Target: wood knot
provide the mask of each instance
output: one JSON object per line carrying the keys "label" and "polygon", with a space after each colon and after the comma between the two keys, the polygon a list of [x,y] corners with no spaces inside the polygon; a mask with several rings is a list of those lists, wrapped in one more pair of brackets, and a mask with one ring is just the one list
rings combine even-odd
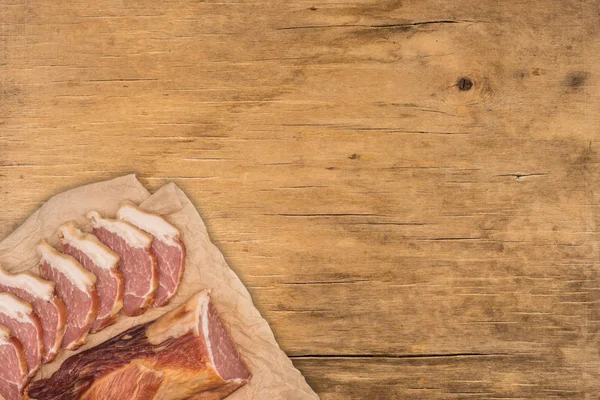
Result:
{"label": "wood knot", "polygon": [[470,90],[473,86],[473,83],[471,79],[467,77],[461,77],[457,82],[457,86],[460,91],[466,91]]}
{"label": "wood knot", "polygon": [[583,71],[576,71],[578,72],[573,72],[568,75],[567,78],[567,86],[569,86],[572,90],[576,90],[582,88],[586,83],[588,77],[588,73]]}

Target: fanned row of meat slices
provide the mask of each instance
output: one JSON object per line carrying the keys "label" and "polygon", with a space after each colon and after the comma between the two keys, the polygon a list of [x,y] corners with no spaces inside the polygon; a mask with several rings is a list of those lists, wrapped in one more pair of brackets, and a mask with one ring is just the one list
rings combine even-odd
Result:
{"label": "fanned row of meat slices", "polygon": [[37,247],[40,256],[39,277],[31,273],[11,274],[0,268],[0,376],[0,399],[17,400],[21,398],[23,389],[42,364],[52,361],[61,349],[74,350],[85,344],[88,333],[95,333],[115,323],[120,313],[129,316],[141,315],[151,307],[165,306],[177,290],[184,272],[185,250],[178,230],[159,215],[146,212],[129,201],[120,207],[116,219],[105,218],[95,211],[87,213],[92,225],[92,233],[83,232],[70,222],[59,228],[61,252],[43,241]]}

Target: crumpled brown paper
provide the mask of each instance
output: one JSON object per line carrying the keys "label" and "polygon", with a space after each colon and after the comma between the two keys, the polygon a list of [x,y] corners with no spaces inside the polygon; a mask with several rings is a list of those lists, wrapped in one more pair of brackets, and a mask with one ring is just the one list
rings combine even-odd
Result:
{"label": "crumpled brown paper", "polygon": [[83,215],[90,210],[96,210],[113,218],[122,200],[129,200],[139,204],[144,209],[161,214],[180,230],[187,249],[186,270],[180,289],[167,307],[149,310],[146,314],[133,318],[121,317],[118,323],[97,334],[89,335],[87,344],[76,352],[65,351],[53,362],[42,367],[35,379],[47,378],[56,371],[65,359],[79,352],[94,346],[131,327],[154,319],[180,304],[201,289],[210,288],[216,307],[232,334],[253,375],[249,384],[236,392],[228,398],[233,400],[250,399],[262,400],[267,399],[318,399],[299,371],[295,369],[291,361],[279,347],[269,326],[254,306],[250,295],[235,273],[228,266],[221,253],[211,241],[201,217],[187,196],[173,183],[167,184],[151,195],[133,174],[73,189],[52,197],[17,229],[0,243],[0,265],[12,272],[30,270],[37,272],[38,257],[35,247],[42,238],[58,248],[57,228],[64,222],[73,220],[83,229],[89,229],[89,224]]}

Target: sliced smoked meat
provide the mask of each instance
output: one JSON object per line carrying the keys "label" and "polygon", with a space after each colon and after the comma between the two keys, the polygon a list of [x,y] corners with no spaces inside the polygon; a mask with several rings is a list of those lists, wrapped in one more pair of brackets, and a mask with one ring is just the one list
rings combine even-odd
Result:
{"label": "sliced smoked meat", "polygon": [[98,314],[99,308],[98,294],[95,288],[96,277],[72,257],[61,253],[43,241],[36,247],[41,257],[39,266],[40,276],[55,283],[56,292],[63,301],[67,310],[67,326],[63,340],[62,347],[69,350],[74,350],[85,344],[87,335]]}
{"label": "sliced smoked meat", "polygon": [[67,313],[63,301],[55,294],[55,286],[53,282],[42,279],[29,273],[11,274],[0,267],[0,292],[8,292],[25,301],[30,303],[42,326],[44,351],[42,361],[46,363],[52,361],[56,356],[61,346],[66,327]]}
{"label": "sliced smoked meat", "polygon": [[158,276],[156,260],[152,250],[152,236],[124,221],[106,218],[93,211],[87,214],[92,221],[93,234],[103,243],[119,255],[119,270],[123,276],[124,284],[123,313],[128,316],[142,315],[154,302],[158,281]]}
{"label": "sliced smoked meat", "polygon": [[28,377],[33,377],[40,366],[43,352],[42,329],[39,319],[35,314],[30,304],[9,293],[0,293],[0,324],[6,327],[11,331],[13,336],[19,340],[23,346],[27,361],[28,373]]}
{"label": "sliced smoked meat", "polygon": [[122,204],[117,214],[118,218],[128,222],[153,236],[152,247],[154,253],[157,261],[159,284],[156,295],[155,306],[160,307],[166,305],[177,290],[181,282],[183,276],[185,265],[185,247],[180,240],[180,233],[176,228],[160,216],[140,209],[133,203],[127,202]]}
{"label": "sliced smoked meat", "polygon": [[96,276],[96,288],[99,298],[99,312],[96,320],[92,326],[90,332],[95,333],[115,323],[117,315],[123,305],[123,297],[124,291],[122,274],[118,271],[119,256],[100,241],[93,235],[82,232],[71,223],[67,223],[59,228],[59,235],[61,239],[62,249],[65,254],[70,255]]}
{"label": "sliced smoked meat", "polygon": [[27,379],[28,372],[27,369],[27,359],[22,344],[17,338],[13,336],[11,332],[7,327],[0,325],[0,365],[2,366],[0,369],[0,399],[11,400],[17,400],[21,399],[22,391]]}
{"label": "sliced smoked meat", "polygon": [[232,339],[215,310],[207,291],[202,291],[177,308],[153,322],[132,328],[98,346],[71,357],[49,378],[32,383],[27,390],[31,399],[44,400],[90,399],[149,400],[222,399],[247,383],[251,376]]}

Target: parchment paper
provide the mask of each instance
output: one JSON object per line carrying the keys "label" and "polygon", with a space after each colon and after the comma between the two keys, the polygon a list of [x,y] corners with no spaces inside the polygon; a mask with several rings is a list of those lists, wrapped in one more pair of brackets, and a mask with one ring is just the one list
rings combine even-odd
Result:
{"label": "parchment paper", "polygon": [[307,384],[304,378],[277,344],[270,328],[253,304],[250,295],[235,273],[228,266],[221,253],[210,240],[203,221],[188,197],[173,183],[167,184],[151,195],[133,175],[84,186],[61,193],[51,198],[16,230],[0,243],[0,265],[12,272],[20,272],[26,270],[37,272],[38,256],[34,248],[42,238],[58,248],[57,228],[66,221],[73,220],[83,229],[88,230],[89,224],[84,216],[87,211],[96,210],[113,218],[122,200],[131,200],[147,210],[161,214],[180,230],[184,242],[187,248],[186,269],[180,290],[167,307],[149,310],[146,314],[133,318],[121,317],[118,323],[97,334],[88,336],[88,343],[76,352],[65,351],[53,362],[43,366],[35,379],[49,377],[69,356],[94,346],[131,327],[154,319],[180,304],[199,290],[209,288],[216,308],[230,330],[253,375],[249,384],[227,398],[232,400],[251,399],[319,399]]}

